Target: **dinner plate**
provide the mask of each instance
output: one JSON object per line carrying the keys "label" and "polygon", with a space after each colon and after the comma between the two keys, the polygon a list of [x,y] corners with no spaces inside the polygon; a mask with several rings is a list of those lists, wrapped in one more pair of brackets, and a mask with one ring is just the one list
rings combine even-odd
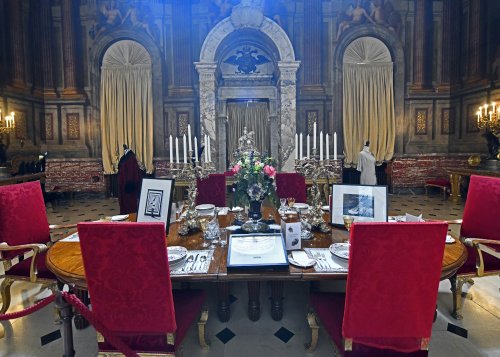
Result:
{"label": "dinner plate", "polygon": [[168,253],[168,261],[170,265],[178,263],[184,259],[186,258],[188,252],[186,248],[181,246],[170,246],[172,247],[167,247]]}
{"label": "dinner plate", "polygon": [[330,245],[329,249],[332,254],[344,260],[348,260],[349,258],[349,243],[335,243],[331,245]]}
{"label": "dinner plate", "polygon": [[125,220],[129,218],[129,215],[127,214],[123,214],[125,215],[116,215],[111,217],[111,221],[121,221]]}
{"label": "dinner plate", "polygon": [[324,205],[326,206],[322,206],[321,209],[324,211],[330,211],[330,206],[328,205]]}
{"label": "dinner plate", "polygon": [[196,212],[197,211],[211,211],[215,209],[215,205],[211,204],[202,204],[195,207]]}
{"label": "dinner plate", "polygon": [[309,205],[305,203],[296,203],[292,206],[296,209],[302,210],[303,209],[308,209],[309,207]]}
{"label": "dinner plate", "polygon": [[450,244],[455,242],[455,240],[452,236],[448,234],[446,237],[446,241],[445,242],[446,244]]}
{"label": "dinner plate", "polygon": [[306,264],[303,264],[294,260],[292,254],[288,254],[288,257],[289,263],[295,266],[303,268],[307,268],[311,267],[315,265],[317,261],[314,259],[309,259]]}

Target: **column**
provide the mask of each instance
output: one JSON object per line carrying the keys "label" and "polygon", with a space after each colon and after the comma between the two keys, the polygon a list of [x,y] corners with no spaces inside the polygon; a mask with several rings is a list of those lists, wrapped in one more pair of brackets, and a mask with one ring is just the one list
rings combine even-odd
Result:
{"label": "column", "polygon": [[442,36],[441,67],[442,66],[440,73],[440,83],[439,87],[440,91],[450,90],[450,88],[457,85],[460,79],[459,64],[459,50],[460,32],[458,31],[460,23],[460,7],[452,0],[443,0],[443,13]]}
{"label": "column", "polygon": [[280,171],[294,172],[295,166],[293,151],[295,144],[296,120],[296,73],[300,65],[300,62],[296,61],[285,62],[281,61],[277,63],[280,70],[279,86],[280,108],[280,150],[279,155]]}
{"label": "column", "polygon": [[414,0],[414,27],[413,31],[414,41],[413,66],[413,82],[412,89],[417,90],[430,89],[432,81],[432,48],[430,47],[432,38],[429,34],[432,34],[432,0]]}
{"label": "column", "polygon": [[25,65],[24,42],[23,10],[23,2],[18,0],[8,0],[5,4],[7,8],[7,14],[6,18],[8,23],[8,29],[9,49],[8,47],[11,68],[10,83],[10,87],[15,90],[19,90],[23,91],[26,90]]}
{"label": "column", "polygon": [[472,82],[480,80],[484,78],[485,58],[485,38],[484,31],[487,20],[483,10],[482,0],[470,0],[469,7],[469,21],[467,61],[467,81]]}
{"label": "column", "polygon": [[74,19],[78,19],[74,6],[75,6],[76,2],[72,0],[61,0],[62,30],[63,63],[64,73],[64,83],[63,96],[78,96],[81,92],[78,87],[77,66],[78,65],[76,43],[77,43]]}
{"label": "column", "polygon": [[307,4],[304,8],[304,48],[303,71],[303,91],[312,92],[323,92],[322,84],[322,49],[323,45],[322,40],[322,0],[308,0]]}
{"label": "column", "polygon": [[[216,109],[215,94],[216,90],[215,71],[217,67],[217,63],[205,63],[197,62],[195,66],[199,74],[200,112],[200,117],[201,127],[200,138],[206,133],[210,138],[213,144],[216,142]],[[216,168],[225,171],[225,163],[214,162]],[[218,153],[215,153],[212,158],[218,158]]]}
{"label": "column", "polygon": [[192,40],[191,33],[192,18],[191,7],[191,2],[183,0],[174,0],[172,6],[172,31],[173,53],[175,60],[173,63],[174,68],[173,72],[173,87],[168,91],[173,95],[193,95],[192,78],[192,67],[191,44]]}

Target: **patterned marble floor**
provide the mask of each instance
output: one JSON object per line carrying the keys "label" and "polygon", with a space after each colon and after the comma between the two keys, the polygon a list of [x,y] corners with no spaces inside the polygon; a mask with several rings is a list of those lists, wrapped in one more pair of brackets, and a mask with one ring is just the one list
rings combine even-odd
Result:
{"label": "patterned marble floor", "polygon": [[[249,321],[246,314],[247,299],[246,284],[240,283],[231,285],[231,320],[227,323],[220,323],[216,316],[216,292],[211,284],[200,284],[208,293],[208,302],[211,313],[207,326],[207,334],[212,346],[209,351],[201,351],[197,344],[195,328],[191,328],[178,355],[190,357],[203,356],[229,356],[233,357],[258,356],[334,356],[334,350],[328,336],[320,329],[319,344],[315,353],[307,354],[303,345],[311,336],[305,320],[308,283],[296,282],[285,284],[284,318],[278,322],[272,320],[269,314],[270,304],[267,299],[270,294],[270,287],[262,283],[261,294],[262,315],[258,322]],[[434,324],[429,356],[464,356],[500,356],[500,277],[478,278],[473,286],[464,286],[463,321],[457,321],[450,316],[451,306],[450,284],[447,280],[440,283],[438,298],[438,317]],[[6,336],[0,340],[0,356],[62,356],[62,342],[59,326],[54,323],[55,317],[53,306],[48,306],[30,316],[2,323]],[[94,219],[119,213],[117,199],[107,199],[82,195],[70,200],[63,200],[57,205],[48,204],[47,213],[51,224],[68,223]],[[389,195],[389,211],[395,214],[423,214],[424,218],[445,219],[456,219],[462,216],[463,205],[454,205],[437,195]],[[31,305],[40,296],[40,285],[17,282],[13,286],[13,302],[9,311],[15,311]],[[94,329],[90,327],[82,331],[74,330],[75,349],[78,356],[95,356],[97,349]],[[459,231],[457,227],[450,227],[453,233]]]}

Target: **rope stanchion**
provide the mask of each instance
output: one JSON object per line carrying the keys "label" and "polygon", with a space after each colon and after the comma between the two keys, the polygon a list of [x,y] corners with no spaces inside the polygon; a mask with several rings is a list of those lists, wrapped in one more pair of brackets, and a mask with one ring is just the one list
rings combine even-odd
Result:
{"label": "rope stanchion", "polygon": [[1,314],[0,315],[0,321],[14,319],[27,316],[28,315],[37,311],[46,306],[55,300],[55,296],[51,295],[38,302],[32,306],[23,310],[11,313]]}

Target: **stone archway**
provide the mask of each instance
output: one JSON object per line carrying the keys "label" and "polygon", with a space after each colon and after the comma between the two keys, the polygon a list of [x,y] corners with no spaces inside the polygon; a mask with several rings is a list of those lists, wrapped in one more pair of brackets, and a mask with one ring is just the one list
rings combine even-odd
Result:
{"label": "stone archway", "polygon": [[279,71],[279,77],[277,85],[278,97],[275,119],[271,118],[271,127],[275,133],[280,133],[273,142],[279,145],[271,145],[271,155],[278,160],[281,170],[290,171],[294,170],[293,152],[295,148],[294,137],[296,129],[296,73],[301,63],[295,60],[294,50],[290,40],[282,28],[273,21],[263,15],[261,8],[247,1],[242,1],[242,3],[234,7],[231,16],[223,20],[212,29],[205,40],[200,53],[200,61],[195,63],[196,68],[199,74],[200,108],[200,118],[202,134],[207,134],[213,142],[218,137],[218,145],[212,147],[212,157],[217,158],[216,168],[220,171],[225,171],[225,132],[218,130],[227,119],[222,111],[217,109],[216,103],[217,83],[216,77],[217,63],[217,51],[222,42],[231,34],[241,29],[251,29],[256,30],[269,38],[277,48],[279,55],[278,65]]}

